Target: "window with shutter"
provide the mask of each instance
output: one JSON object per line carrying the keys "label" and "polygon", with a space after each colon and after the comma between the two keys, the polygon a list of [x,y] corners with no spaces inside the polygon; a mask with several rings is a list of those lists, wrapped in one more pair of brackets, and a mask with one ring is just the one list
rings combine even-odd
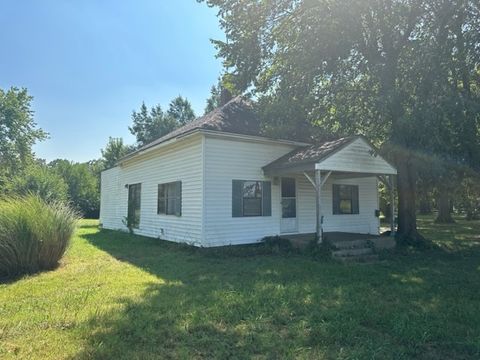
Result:
{"label": "window with shutter", "polygon": [[271,216],[271,183],[267,181],[235,180],[232,180],[232,217],[241,217],[264,216]]}

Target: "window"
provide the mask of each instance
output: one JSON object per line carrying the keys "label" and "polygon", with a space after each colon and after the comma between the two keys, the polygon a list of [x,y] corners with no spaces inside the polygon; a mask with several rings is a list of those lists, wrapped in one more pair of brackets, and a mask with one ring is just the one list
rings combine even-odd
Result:
{"label": "window", "polygon": [[296,218],[296,184],[294,178],[282,178],[281,183],[282,208],[282,218]]}
{"label": "window", "polygon": [[140,221],[141,199],[141,184],[141,183],[128,185],[128,200],[127,219],[127,223],[128,227],[137,228],[139,227]]}
{"label": "window", "polygon": [[262,182],[258,181],[245,181],[243,184],[243,216],[262,216]]}
{"label": "window", "polygon": [[359,214],[359,204],[358,185],[339,185],[333,184],[333,214]]}
{"label": "window", "polygon": [[232,217],[239,217],[266,216],[271,216],[271,183],[266,181],[234,180],[232,181]]}
{"label": "window", "polygon": [[172,215],[181,216],[181,181],[176,181],[178,182],[174,182],[163,184],[158,184],[158,200],[157,213],[160,214]]}

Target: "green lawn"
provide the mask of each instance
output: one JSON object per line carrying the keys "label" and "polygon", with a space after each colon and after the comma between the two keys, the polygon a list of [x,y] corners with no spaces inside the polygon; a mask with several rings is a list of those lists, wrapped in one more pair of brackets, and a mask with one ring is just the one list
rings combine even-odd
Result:
{"label": "green lawn", "polygon": [[344,265],[297,255],[262,255],[240,256],[194,250],[151,239],[110,231],[98,231],[96,221],[84,221],[59,269],[0,285],[0,358],[51,359],[87,359],[214,358],[397,359],[480,359],[480,222],[461,222],[452,226],[435,226],[429,219],[420,219],[420,226],[426,236],[438,244],[439,248],[422,252],[405,252],[387,257],[379,263]]}

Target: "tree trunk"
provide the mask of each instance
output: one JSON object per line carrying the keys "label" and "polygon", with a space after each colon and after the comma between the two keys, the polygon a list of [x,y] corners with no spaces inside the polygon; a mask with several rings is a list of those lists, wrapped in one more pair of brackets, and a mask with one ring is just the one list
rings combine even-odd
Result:
{"label": "tree trunk", "polygon": [[405,154],[400,154],[397,158],[396,164],[398,172],[397,179],[398,203],[398,228],[397,233],[400,240],[406,244],[419,245],[425,240],[419,233],[417,229],[415,196],[416,198],[416,173],[410,156]]}
{"label": "tree trunk", "polygon": [[445,189],[440,189],[437,201],[438,213],[438,215],[435,221],[437,223],[453,223],[455,222],[451,214],[451,205],[448,191]]}

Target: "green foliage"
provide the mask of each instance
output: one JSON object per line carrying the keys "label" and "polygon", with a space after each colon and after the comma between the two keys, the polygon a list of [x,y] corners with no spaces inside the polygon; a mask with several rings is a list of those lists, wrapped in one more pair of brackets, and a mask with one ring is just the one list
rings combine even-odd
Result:
{"label": "green foliage", "polygon": [[51,171],[61,177],[67,185],[68,189],[68,199],[74,208],[85,217],[92,218],[98,218],[100,202],[100,192],[97,169],[92,168],[90,163],[76,163],[66,160],[58,159],[49,163],[49,167]]}
{"label": "green foliage", "polygon": [[195,115],[189,101],[185,98],[178,96],[170,102],[169,108],[167,112],[163,112],[161,106],[157,105],[148,110],[147,106],[143,102],[138,112],[133,111],[132,116],[132,125],[129,129],[132,135],[136,136],[137,144],[139,147],[145,145],[152,141],[165,135],[194,119]]}
{"label": "green foliage", "polygon": [[0,277],[13,276],[47,270],[55,268],[66,250],[76,225],[77,216],[73,210],[61,202],[46,202],[36,195],[30,195],[23,197],[5,198],[0,201]]}
{"label": "green foliage", "polygon": [[278,236],[268,236],[261,239],[264,244],[266,248],[275,253],[288,253],[292,252],[294,248],[293,248],[292,244],[288,239]]}
{"label": "green foliage", "polygon": [[38,196],[42,199],[49,202],[54,201],[68,201],[68,186],[64,179],[58,174],[54,172],[47,166],[36,161],[13,178],[11,187],[10,188],[10,193],[21,195],[34,194]]}
{"label": "green foliage", "polygon": [[214,110],[220,106],[221,96],[221,85],[220,80],[217,85],[212,85],[209,98],[205,101],[207,102],[204,112],[204,115],[209,113]]}
{"label": "green foliage", "polygon": [[478,269],[480,223],[460,221],[454,225],[434,225],[432,219],[420,217],[418,226],[441,248],[420,253],[409,248],[405,254],[387,255],[382,262],[374,264],[344,264],[316,261],[304,256],[256,255],[245,257],[211,256],[195,249],[155,239],[98,229],[98,221],[83,221],[60,269],[0,286],[1,330],[0,357],[6,359],[21,358],[51,360],[60,358],[77,359],[246,359],[268,357],[282,359],[478,359],[480,324],[480,273]]}
{"label": "green foliage", "polygon": [[332,259],[332,251],[333,249],[330,243],[329,243],[326,238],[322,243],[318,243],[317,239],[312,239],[307,246],[304,251],[307,254],[318,260],[323,261],[331,261]]}
{"label": "green foliage", "polygon": [[48,135],[42,130],[37,128],[33,118],[33,112],[31,108],[32,97],[28,95],[27,90],[13,87],[6,91],[0,89],[0,194],[5,191],[12,177],[20,171],[27,167],[33,160],[32,146],[38,141],[45,139]]}
{"label": "green foliage", "polygon": [[115,166],[118,161],[134,150],[134,146],[129,146],[124,143],[122,138],[117,138],[109,137],[108,143],[105,147],[105,149],[101,149],[102,158],[103,162],[103,167],[107,169]]}
{"label": "green foliage", "polygon": [[149,112],[144,102],[142,104],[139,111],[133,111],[132,116],[132,125],[129,129],[132,135],[136,136],[138,146],[142,146],[174,130],[177,125],[173,119],[166,117],[160,105],[152,107]]}
{"label": "green foliage", "polygon": [[174,119],[178,124],[178,126],[182,126],[195,119],[195,114],[193,110],[190,102],[185,98],[179,95],[170,102],[168,111],[167,112],[167,117]]}
{"label": "green foliage", "polygon": [[470,174],[464,177],[457,191],[454,199],[454,203],[457,208],[464,214],[467,220],[476,220],[480,219],[480,177],[477,173]]}

